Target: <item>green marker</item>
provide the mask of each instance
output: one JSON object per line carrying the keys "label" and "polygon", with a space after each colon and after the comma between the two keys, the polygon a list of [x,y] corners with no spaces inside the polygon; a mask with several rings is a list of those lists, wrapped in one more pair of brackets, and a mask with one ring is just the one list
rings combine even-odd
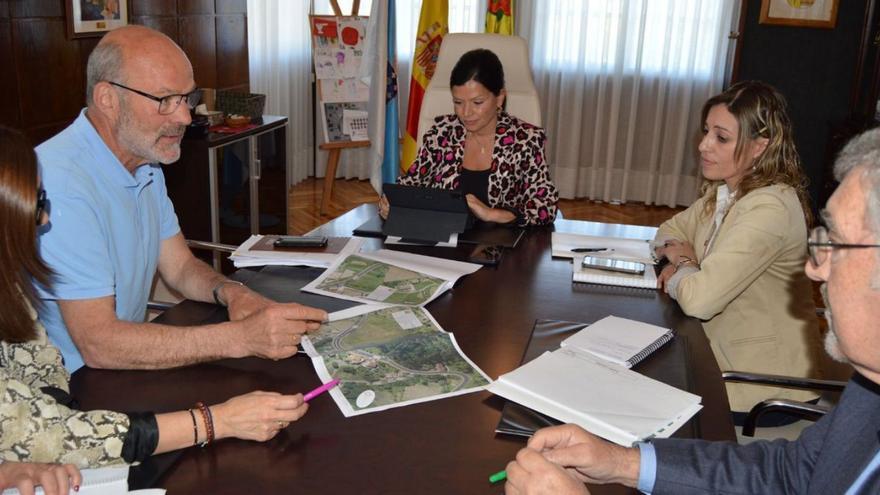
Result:
{"label": "green marker", "polygon": [[491,475],[489,478],[490,483],[495,483],[506,480],[507,476],[506,470],[503,470]]}

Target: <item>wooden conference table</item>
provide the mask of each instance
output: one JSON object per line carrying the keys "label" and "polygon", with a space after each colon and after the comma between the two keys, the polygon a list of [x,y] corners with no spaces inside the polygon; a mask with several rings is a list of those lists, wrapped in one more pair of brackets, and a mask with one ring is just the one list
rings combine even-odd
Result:
{"label": "wooden conference table", "polygon": [[[522,439],[494,434],[504,401],[486,391],[346,419],[327,394],[312,401],[308,414],[267,443],[226,439],[204,448],[193,448],[154,457],[136,470],[132,482],[156,484],[172,494],[307,493],[440,493],[501,494],[502,485],[491,486],[486,478],[503,467],[525,443]],[[550,228],[529,231],[514,250],[507,251],[498,267],[486,267],[460,280],[454,288],[426,306],[443,328],[454,333],[461,348],[492,379],[518,366],[536,318],[591,322],[611,314],[674,328],[688,343],[693,392],[702,396],[704,408],[685,430],[709,440],[735,440],[720,373],[698,321],[684,316],[674,301],[658,291],[636,290],[572,283],[570,261],[550,257]],[[73,392],[85,409],[106,408],[127,411],[153,410],[159,412],[190,408],[197,400],[212,404],[257,389],[288,393],[305,392],[320,384],[309,359],[303,354],[277,362],[254,358],[226,360],[164,371],[107,371],[83,369],[73,375]],[[225,310],[212,305],[185,301],[162,315],[166,323],[195,324],[225,320]],[[559,220],[555,227],[558,231],[645,238],[653,236],[652,228]],[[353,229],[377,213],[374,205],[363,205],[315,230],[326,235],[349,235]],[[634,493],[619,486],[593,487],[593,493]],[[663,348],[643,363],[663,357]],[[686,366],[667,362],[662,366]]]}

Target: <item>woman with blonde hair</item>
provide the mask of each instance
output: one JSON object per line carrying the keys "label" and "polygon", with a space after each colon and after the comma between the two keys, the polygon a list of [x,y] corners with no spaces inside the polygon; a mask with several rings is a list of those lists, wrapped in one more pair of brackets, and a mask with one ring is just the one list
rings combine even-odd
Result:
{"label": "woman with blonde hair", "polygon": [[[669,261],[659,277],[659,286],[678,302],[685,313],[703,320],[703,326],[722,371],[733,370],[797,376],[816,376],[819,334],[810,282],[804,272],[808,226],[811,216],[805,178],[793,140],[791,125],[783,96],[771,86],[759,81],[740,82],[707,101],[702,109],[703,137],[699,145],[700,164],[705,183],[699,200],[660,226],[656,240],[657,254]],[[754,404],[771,397],[807,400],[816,397],[813,393],[740,384],[726,385],[735,420],[741,421]]]}

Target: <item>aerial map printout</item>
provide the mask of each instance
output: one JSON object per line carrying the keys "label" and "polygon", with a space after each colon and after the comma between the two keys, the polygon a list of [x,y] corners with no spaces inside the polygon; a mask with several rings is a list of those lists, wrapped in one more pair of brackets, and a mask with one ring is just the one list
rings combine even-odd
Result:
{"label": "aerial map printout", "polygon": [[462,276],[476,271],[480,265],[436,258],[409,253],[381,250],[369,254],[363,253],[341,257],[322,274],[303,288],[304,291],[371,304],[394,305],[423,306],[453,286],[456,280]]}
{"label": "aerial map printout", "polygon": [[303,340],[303,346],[312,359],[319,377],[325,382],[335,378],[341,380],[340,385],[331,390],[331,395],[346,417],[483,390],[490,382],[489,378],[461,352],[452,334],[445,332],[426,310],[420,307],[363,305],[332,313],[329,322]]}

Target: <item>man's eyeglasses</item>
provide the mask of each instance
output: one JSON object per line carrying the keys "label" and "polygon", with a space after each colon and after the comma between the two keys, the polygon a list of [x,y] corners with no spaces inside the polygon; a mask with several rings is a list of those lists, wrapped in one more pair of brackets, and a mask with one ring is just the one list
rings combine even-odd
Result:
{"label": "man's eyeglasses", "polygon": [[818,267],[827,261],[830,252],[834,249],[880,248],[880,244],[862,244],[840,243],[830,242],[827,229],[823,226],[818,226],[811,230],[807,244],[811,263],[814,267]]}
{"label": "man's eyeglasses", "polygon": [[39,227],[42,223],[42,216],[44,211],[48,212],[48,207],[49,203],[47,197],[46,191],[41,186],[37,191],[37,197],[35,214],[36,224]]}
{"label": "man's eyeglasses", "polygon": [[186,94],[173,94],[162,97],[158,97],[142,91],[128,87],[124,85],[110,81],[106,81],[112,85],[130,91],[159,103],[158,113],[162,115],[167,115],[173,113],[183,101],[186,101],[187,107],[191,110],[195,107],[201,97],[201,90],[197,88],[191,92]]}

